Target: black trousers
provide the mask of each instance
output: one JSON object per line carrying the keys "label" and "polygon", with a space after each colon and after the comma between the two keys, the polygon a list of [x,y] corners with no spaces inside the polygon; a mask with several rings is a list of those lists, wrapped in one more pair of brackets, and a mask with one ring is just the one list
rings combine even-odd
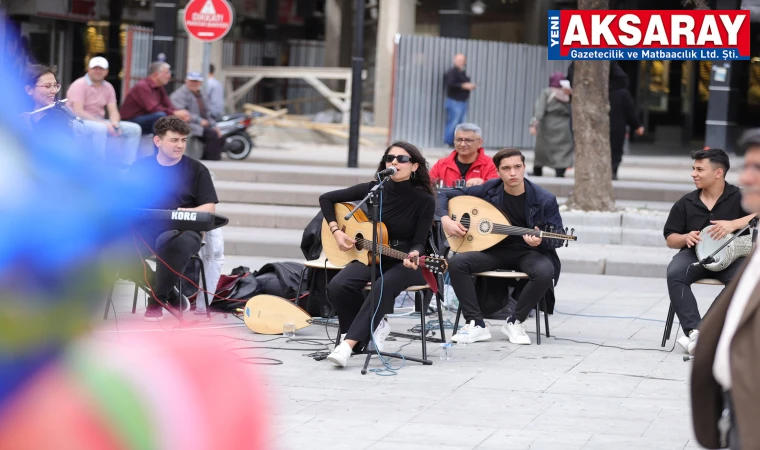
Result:
{"label": "black trousers", "polygon": [[[185,231],[171,230],[162,232],[146,229],[139,229],[138,233],[158,256],[162,260],[177,273],[183,274],[191,257],[199,252],[202,242],[200,233],[193,231]],[[156,296],[163,302],[168,302],[172,296],[173,290],[181,277],[167,267],[162,262],[157,260],[154,280],[148,280]],[[139,254],[136,252],[137,263],[142,264],[142,260],[152,255],[151,250],[147,248],[140,238],[136,237],[139,249]],[[149,295],[148,308],[159,306],[153,297]],[[138,277],[143,280],[141,267]]]}
{"label": "black trousers", "polygon": [[[370,329],[370,322],[375,311],[370,300],[370,296],[365,300],[363,289],[371,279],[371,267],[358,262],[352,262],[340,271],[330,282],[327,287],[329,298],[334,305],[337,311],[341,333],[346,333],[346,339],[356,340],[366,345],[370,340],[371,330],[374,330],[386,314],[393,312],[395,298],[404,290],[410,286],[426,284],[421,272],[404,266],[400,261],[383,259],[383,290],[378,311]],[[379,286],[373,290],[375,297],[380,294]],[[380,283],[378,265],[377,272],[378,279],[375,283]],[[373,305],[378,306],[377,299]]]}
{"label": "black trousers", "polygon": [[613,177],[616,179],[618,170],[623,158],[623,152],[625,140],[625,127],[621,130],[611,131],[610,135],[611,155],[611,164]]}
{"label": "black trousers", "polygon": [[708,278],[717,279],[726,285],[730,282],[745,258],[739,258],[725,269],[719,272],[713,272],[706,269],[702,265],[692,266],[690,265],[698,261],[694,248],[681,251],[674,256],[667,269],[667,281],[669,297],[683,330],[687,335],[692,329],[697,329],[701,319],[696,299],[691,289],[691,284],[701,279]]}
{"label": "black trousers", "polygon": [[515,319],[524,322],[527,318],[530,312],[551,287],[554,276],[554,268],[550,259],[538,251],[518,245],[492,247],[482,252],[471,252],[455,254],[449,261],[449,273],[451,284],[459,301],[465,321],[482,320],[483,316],[477,297],[475,286],[472,274],[475,273],[500,269],[516,270],[528,274],[529,280],[517,300],[514,315]]}
{"label": "black trousers", "polygon": [[208,127],[204,127],[203,134],[200,138],[204,143],[204,149],[201,160],[220,160],[223,144],[222,137],[221,139],[215,129]]}
{"label": "black trousers", "polygon": [[[534,168],[533,172],[534,176],[543,176],[543,166],[534,166]],[[565,173],[567,169],[565,168],[554,168],[554,169],[556,173],[556,177],[563,178]]]}

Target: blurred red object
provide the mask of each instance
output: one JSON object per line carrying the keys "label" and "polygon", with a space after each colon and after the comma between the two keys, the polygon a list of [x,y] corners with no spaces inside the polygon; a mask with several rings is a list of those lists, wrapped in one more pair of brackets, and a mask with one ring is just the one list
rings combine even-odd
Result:
{"label": "blurred red object", "polygon": [[117,343],[87,341],[76,343],[56,362],[30,380],[0,412],[0,449],[74,449],[79,450],[128,449],[266,449],[268,439],[263,390],[253,366],[240,361],[237,356],[221,349],[223,343],[216,339],[176,332],[172,333],[153,333],[156,339],[134,338]]}

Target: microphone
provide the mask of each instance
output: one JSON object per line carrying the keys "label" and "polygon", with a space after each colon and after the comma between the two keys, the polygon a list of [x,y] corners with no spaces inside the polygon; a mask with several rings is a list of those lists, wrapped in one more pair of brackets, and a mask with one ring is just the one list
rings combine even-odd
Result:
{"label": "microphone", "polygon": [[63,112],[72,120],[78,121],[79,123],[84,124],[83,120],[79,117],[72,111],[64,105],[65,100],[63,101],[56,101],[54,104],[54,108],[58,109]]}
{"label": "microphone", "polygon": [[696,263],[691,264],[691,266],[704,265],[709,264],[720,261],[720,258],[715,258],[711,256],[708,256],[700,261],[694,262]]}
{"label": "microphone", "polygon": [[377,173],[377,178],[380,179],[387,176],[390,176],[398,172],[397,168],[392,166],[390,167]]}

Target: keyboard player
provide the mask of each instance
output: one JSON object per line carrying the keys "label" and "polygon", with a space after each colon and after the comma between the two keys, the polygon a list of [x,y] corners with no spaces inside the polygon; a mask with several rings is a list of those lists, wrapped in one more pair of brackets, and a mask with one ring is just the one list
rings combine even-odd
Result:
{"label": "keyboard player", "polygon": [[[208,169],[197,160],[184,156],[190,128],[185,122],[175,116],[168,116],[158,120],[154,126],[154,142],[158,149],[158,154],[135,161],[130,170],[130,177],[141,183],[157,187],[155,196],[149,204],[142,205],[145,208],[214,213],[218,198]],[[188,308],[186,299],[178,299],[178,292],[174,288],[180,279],[178,274],[183,274],[191,257],[199,252],[202,244],[202,236],[199,231],[170,229],[152,224],[144,223],[135,230],[141,236],[136,238],[141,259],[151,256],[151,251],[144,244],[143,239],[172,270],[157,260],[155,275],[149,274],[149,281],[156,296],[161,302],[170,304],[176,308]],[[160,320],[163,316],[162,307],[150,295],[144,320],[153,321]]]}

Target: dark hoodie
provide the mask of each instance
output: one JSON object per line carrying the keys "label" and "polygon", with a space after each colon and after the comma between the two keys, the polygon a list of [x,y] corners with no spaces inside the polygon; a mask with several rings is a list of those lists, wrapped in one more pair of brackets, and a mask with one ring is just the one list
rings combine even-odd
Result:
{"label": "dark hoodie", "polygon": [[[617,167],[622,159],[623,147],[625,139],[626,125],[629,127],[631,132],[640,127],[638,116],[634,102],[628,90],[629,78],[616,61],[611,61],[609,75],[610,131],[610,139],[613,169]],[[568,67],[568,80],[572,83],[574,72],[574,62]]]}

